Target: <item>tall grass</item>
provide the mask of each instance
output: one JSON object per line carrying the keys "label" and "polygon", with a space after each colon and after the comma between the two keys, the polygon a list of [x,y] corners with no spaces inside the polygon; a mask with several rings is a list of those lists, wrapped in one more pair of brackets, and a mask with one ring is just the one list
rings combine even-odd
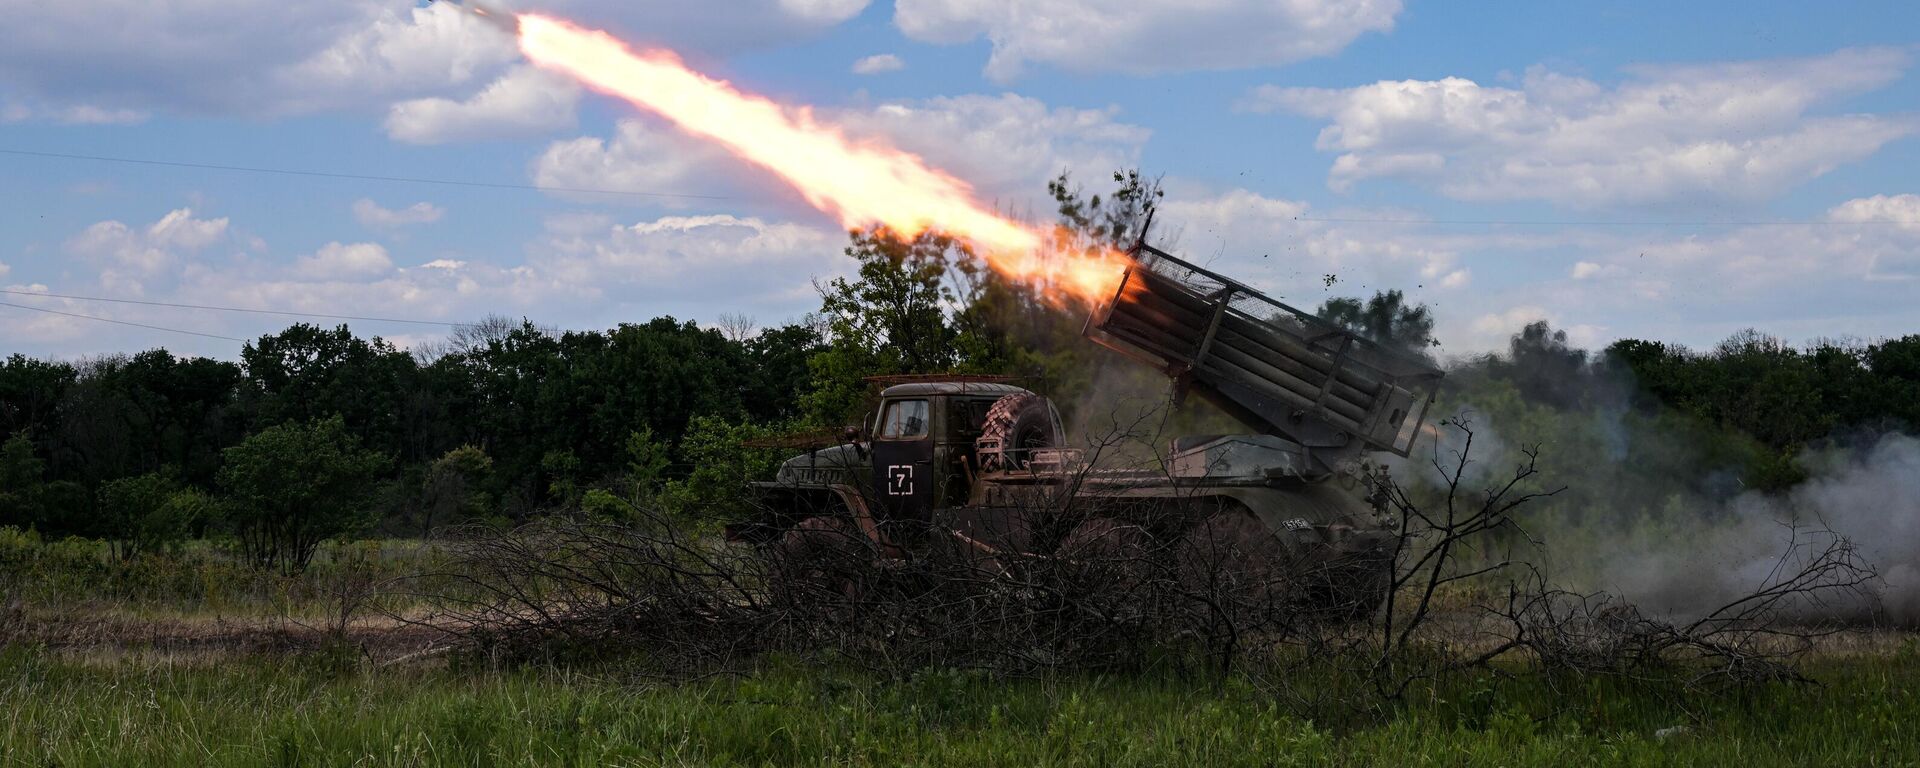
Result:
{"label": "tall grass", "polygon": [[217,612],[279,613],[323,605],[343,581],[378,581],[431,570],[439,551],[431,543],[409,540],[377,540],[323,543],[307,572],[291,576],[250,568],[230,547],[211,541],[191,541],[170,550],[144,553],[129,559],[116,558],[107,543],[82,539],[44,540],[33,532],[0,527],[0,594],[44,610],[79,608],[137,613],[187,614]]}
{"label": "tall grass", "polygon": [[152,664],[78,665],[18,647],[0,655],[0,765],[123,766],[390,765],[514,766],[689,765],[1159,766],[1182,765],[1903,765],[1920,762],[1920,659],[1912,651],[1879,659],[1824,662],[1821,688],[1772,687],[1725,699],[1673,699],[1650,688],[1623,689],[1601,681],[1477,678],[1419,695],[1392,717],[1333,722],[1303,720],[1245,681],[1223,688],[1162,677],[1082,678],[1015,683],[947,671],[891,682],[783,661],[745,677],[666,685],[623,684],[576,671],[419,670],[338,675],[295,658],[251,658],[213,667]]}

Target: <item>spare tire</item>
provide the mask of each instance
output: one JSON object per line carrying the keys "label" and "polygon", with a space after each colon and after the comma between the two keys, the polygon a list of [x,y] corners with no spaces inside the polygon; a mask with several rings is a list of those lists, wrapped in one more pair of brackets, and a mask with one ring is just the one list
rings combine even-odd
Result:
{"label": "spare tire", "polygon": [[988,413],[976,444],[981,468],[987,472],[1023,467],[1028,463],[1031,450],[1058,447],[1062,438],[1056,432],[1056,426],[1047,399],[1031,393],[1006,395],[994,403]]}

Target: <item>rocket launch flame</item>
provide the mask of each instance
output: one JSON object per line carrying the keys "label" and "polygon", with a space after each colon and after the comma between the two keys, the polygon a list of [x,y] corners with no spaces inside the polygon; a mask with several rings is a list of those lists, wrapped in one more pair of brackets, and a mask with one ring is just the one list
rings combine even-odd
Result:
{"label": "rocket launch flame", "polygon": [[538,65],[568,74],[589,86],[661,116],[691,134],[713,142],[784,179],[811,204],[853,230],[879,225],[908,237],[935,229],[969,244],[991,267],[1008,278],[1028,283],[1057,304],[1093,305],[1112,296],[1127,262],[1125,255],[1102,247],[1090,253],[1059,250],[1048,233],[995,213],[979,202],[971,185],[931,166],[916,155],[875,142],[852,140],[836,127],[817,120],[807,107],[788,107],[691,70],[671,50],[633,50],[606,32],[582,28],[563,20],[536,14],[519,14],[516,34],[525,57]]}

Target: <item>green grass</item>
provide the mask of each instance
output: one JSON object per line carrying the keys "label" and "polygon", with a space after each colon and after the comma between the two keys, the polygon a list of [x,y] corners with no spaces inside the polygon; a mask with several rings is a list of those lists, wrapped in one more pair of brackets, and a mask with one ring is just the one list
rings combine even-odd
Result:
{"label": "green grass", "polygon": [[231,546],[196,540],[168,551],[142,554],[127,561],[114,557],[107,543],[80,539],[44,541],[36,534],[0,527],[0,596],[18,599],[40,611],[138,616],[201,616],[206,615],[303,616],[330,611],[338,593],[348,585],[381,581],[434,569],[441,554],[432,544],[411,540],[375,540],[323,543],[306,573],[290,576],[257,570],[242,562]]}
{"label": "green grass", "polygon": [[[1821,663],[1818,688],[1768,687],[1737,696],[1673,698],[1599,682],[1559,683],[1483,676],[1424,694],[1391,716],[1318,723],[1298,718],[1248,684],[1214,687],[1162,677],[1082,678],[1044,682],[1007,682],[959,673],[932,673],[901,683],[784,661],[748,676],[668,685],[617,684],[584,673],[547,670],[506,673],[454,669],[329,673],[326,665],[293,658],[242,658],[220,666],[171,666],[146,662],[103,665],[62,661],[28,648],[0,651],[0,765],[120,766],[391,765],[843,765],[1122,766],[1197,765],[1901,765],[1920,764],[1920,659],[1913,654]],[[1690,731],[1663,741],[1654,732],[1678,724]]]}

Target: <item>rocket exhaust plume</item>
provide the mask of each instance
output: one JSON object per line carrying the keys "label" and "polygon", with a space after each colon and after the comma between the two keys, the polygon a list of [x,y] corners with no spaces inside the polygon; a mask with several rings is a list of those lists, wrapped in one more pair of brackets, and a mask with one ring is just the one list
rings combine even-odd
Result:
{"label": "rocket exhaust plume", "polygon": [[[676,54],[666,50],[633,50],[605,32],[581,28],[563,20],[535,14],[518,14],[513,28],[525,57],[540,66],[569,74],[587,85],[663,117],[686,132],[721,145],[739,157],[776,174],[800,192],[809,203],[854,230],[879,225],[907,237],[935,229],[963,241],[1001,275],[1031,285],[1055,304],[1089,306],[1112,297],[1128,259],[1104,247],[1091,254],[1062,252],[1053,247],[1046,232],[995,213],[978,201],[970,185],[933,167],[914,154],[875,142],[851,140],[834,126],[817,121],[809,109],[787,107],[688,69]],[[494,20],[510,18],[503,13],[468,6]]]}

